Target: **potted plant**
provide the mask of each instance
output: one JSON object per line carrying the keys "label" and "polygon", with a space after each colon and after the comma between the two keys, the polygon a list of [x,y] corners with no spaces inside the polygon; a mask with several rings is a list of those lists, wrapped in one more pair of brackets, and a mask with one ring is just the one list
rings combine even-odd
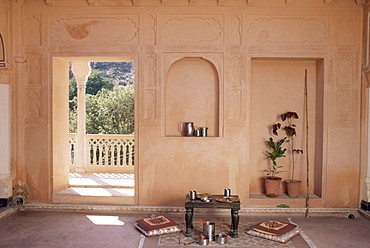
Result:
{"label": "potted plant", "polygon": [[300,187],[301,181],[296,179],[295,178],[295,172],[298,156],[298,155],[303,153],[303,150],[299,149],[298,150],[295,146],[294,137],[297,135],[296,130],[296,126],[293,122],[293,119],[297,119],[299,118],[297,113],[289,111],[281,115],[281,117],[282,123],[286,123],[286,124],[283,128],[280,123],[275,124],[273,127],[273,132],[275,135],[279,135],[278,134],[277,130],[281,128],[284,130],[287,137],[290,148],[292,165],[291,172],[291,179],[286,181],[287,185],[287,189],[289,197],[298,197],[300,192]]}
{"label": "potted plant", "polygon": [[285,157],[285,153],[287,149],[282,147],[283,145],[286,141],[287,137],[284,138],[277,141],[276,141],[271,137],[267,140],[265,140],[266,145],[272,149],[270,151],[266,151],[267,157],[267,158],[271,159],[272,164],[271,165],[268,170],[263,170],[268,173],[266,178],[265,176],[265,184],[266,196],[269,197],[277,197],[279,194],[280,184],[282,179],[281,177],[277,177],[276,174],[281,173],[280,168],[281,170],[282,166],[277,164],[277,159],[283,157]]}

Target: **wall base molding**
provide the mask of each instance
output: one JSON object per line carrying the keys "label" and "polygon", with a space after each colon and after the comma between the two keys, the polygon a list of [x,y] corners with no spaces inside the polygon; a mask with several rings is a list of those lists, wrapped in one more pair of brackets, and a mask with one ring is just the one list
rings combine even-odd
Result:
{"label": "wall base molding", "polygon": [[[87,205],[65,204],[34,204],[28,203],[18,208],[21,210],[46,211],[63,211],[94,212],[125,213],[180,213],[185,214],[185,207],[153,206],[129,206]],[[306,208],[254,208],[242,207],[239,212],[240,215],[263,216],[272,216],[276,215],[280,216],[285,215],[295,215],[306,216]],[[310,208],[307,216],[341,216],[350,218],[350,214],[353,217],[359,216],[359,208]],[[229,215],[230,209],[204,209],[198,208],[195,210],[199,213],[225,214]]]}
{"label": "wall base molding", "polygon": [[[185,207],[151,206],[111,206],[89,205],[63,204],[25,204],[6,208],[0,208],[0,219],[19,211],[60,211],[73,212],[106,213],[114,213],[118,214],[123,213],[142,213],[151,214],[178,213],[185,214]],[[241,208],[239,212],[240,215],[248,216],[249,215],[254,217],[257,216],[306,216],[306,208]],[[308,217],[313,216],[335,216],[347,218],[355,218],[361,215],[369,219],[370,221],[370,213],[361,209],[355,208],[311,208],[309,210]],[[197,213],[224,215],[230,215],[230,209],[204,209],[196,208]]]}
{"label": "wall base molding", "polygon": [[12,206],[14,207],[6,208],[0,208],[0,219],[1,219],[18,211],[19,209],[18,207]]}

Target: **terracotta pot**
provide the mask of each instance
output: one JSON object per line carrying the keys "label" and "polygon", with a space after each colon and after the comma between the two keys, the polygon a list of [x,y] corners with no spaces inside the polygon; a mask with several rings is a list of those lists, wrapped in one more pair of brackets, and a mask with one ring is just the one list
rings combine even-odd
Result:
{"label": "terracotta pot", "polygon": [[300,193],[300,189],[301,181],[299,180],[288,180],[287,182],[286,180],[287,186],[287,190],[289,198],[290,197],[298,197]]}
{"label": "terracotta pot", "polygon": [[269,197],[273,198],[278,196],[279,194],[280,185],[282,178],[278,177],[272,177],[274,178],[268,177],[266,177],[265,180],[265,184],[266,196]]}

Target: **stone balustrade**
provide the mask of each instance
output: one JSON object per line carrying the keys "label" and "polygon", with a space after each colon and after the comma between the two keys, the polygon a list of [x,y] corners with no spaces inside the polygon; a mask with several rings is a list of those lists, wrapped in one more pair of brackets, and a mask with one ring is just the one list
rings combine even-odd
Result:
{"label": "stone balustrade", "polygon": [[[87,148],[84,152],[88,162],[89,162],[84,168],[87,173],[99,172],[110,173],[134,173],[134,135],[114,135],[92,134],[87,134],[85,141],[87,144]],[[82,167],[76,165],[75,156],[77,152],[77,134],[71,133],[69,136],[69,143],[71,155],[70,171],[74,171],[78,167]]]}

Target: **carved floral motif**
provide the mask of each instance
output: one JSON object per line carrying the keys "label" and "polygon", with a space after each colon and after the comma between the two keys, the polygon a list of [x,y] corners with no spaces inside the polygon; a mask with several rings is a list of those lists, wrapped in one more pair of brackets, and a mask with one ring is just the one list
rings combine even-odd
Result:
{"label": "carved floral motif", "polygon": [[336,37],[335,41],[337,46],[353,46],[355,43],[355,22],[354,17],[343,17],[337,22],[336,27]]}
{"label": "carved floral motif", "polygon": [[145,88],[144,109],[144,118],[147,119],[154,119],[156,116],[156,86],[157,70],[156,66],[157,62],[157,58],[155,54],[149,54],[145,56]]}
{"label": "carved floral motif", "polygon": [[223,44],[223,33],[222,18],[218,17],[175,17],[167,20],[164,26],[164,31],[163,29],[165,43],[184,43],[217,44]]}
{"label": "carved floral motif", "polygon": [[147,44],[152,44],[152,45],[156,44],[156,39],[157,29],[156,24],[157,26],[157,20],[155,15],[147,15],[146,18],[145,30],[146,32],[146,40]]}
{"label": "carved floral motif", "polygon": [[90,43],[106,45],[108,43],[117,43],[122,42],[132,44],[138,44],[138,26],[136,17],[112,18],[97,18],[93,19],[89,18],[79,18],[61,18],[54,21],[51,26],[51,33],[52,41],[58,43]]}
{"label": "carved floral motif", "polygon": [[253,19],[248,30],[251,38],[256,42],[269,44],[273,43],[282,44],[303,43],[318,44],[322,45],[327,43],[328,39],[328,29],[326,21],[322,18],[311,18],[309,17],[303,18],[263,17]]}
{"label": "carved floral motif", "polygon": [[25,15],[24,21],[25,29],[25,44],[28,45],[43,45],[41,44],[42,30],[42,19],[41,15]]}
{"label": "carved floral motif", "polygon": [[232,17],[231,22],[231,34],[230,38],[231,40],[231,44],[236,45],[240,45],[241,41],[241,17],[236,15]]}
{"label": "carved floral motif", "polygon": [[29,89],[31,90],[27,90],[27,117],[30,118],[40,118],[41,116],[41,103],[40,94],[41,94],[40,90],[34,89],[36,90]]}
{"label": "carved floral motif", "polygon": [[27,79],[27,84],[30,85],[40,85],[41,83],[41,71],[42,73],[41,66],[41,54],[27,54],[26,61],[27,61],[26,65]]}

